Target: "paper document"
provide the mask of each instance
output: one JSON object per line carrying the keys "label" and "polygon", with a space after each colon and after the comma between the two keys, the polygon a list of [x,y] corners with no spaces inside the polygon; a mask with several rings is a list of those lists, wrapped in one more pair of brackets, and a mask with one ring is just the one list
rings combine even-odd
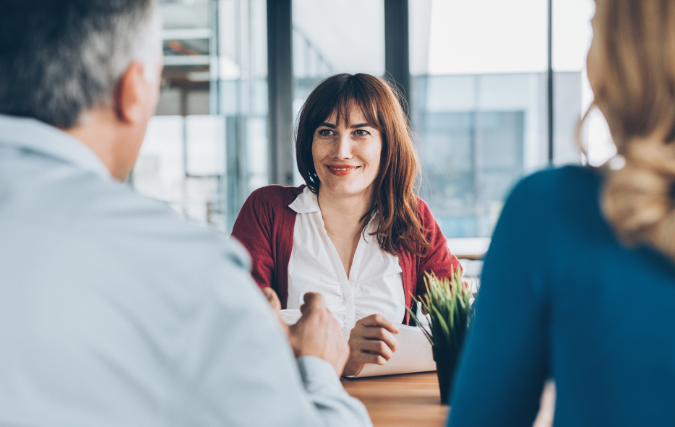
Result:
{"label": "paper document", "polygon": [[[436,371],[436,365],[434,360],[431,346],[420,328],[403,325],[398,325],[399,332],[395,337],[397,340],[397,349],[393,354],[390,360],[384,365],[366,364],[360,373],[356,377],[356,378],[420,372]],[[290,325],[295,324],[301,316],[300,310],[296,309],[289,309],[287,310],[281,310],[281,316],[284,322]]]}
{"label": "paper document", "polygon": [[288,325],[294,325],[300,319],[301,315],[301,311],[298,309],[287,309],[283,310],[280,310],[281,317],[284,322]]}

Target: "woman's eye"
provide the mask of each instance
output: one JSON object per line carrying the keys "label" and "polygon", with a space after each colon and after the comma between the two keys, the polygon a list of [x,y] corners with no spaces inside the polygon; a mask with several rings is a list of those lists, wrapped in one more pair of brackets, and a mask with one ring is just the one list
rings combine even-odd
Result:
{"label": "woman's eye", "polygon": [[328,129],[322,129],[318,131],[319,135],[324,136],[329,136],[333,134],[333,131]]}
{"label": "woman's eye", "polygon": [[371,134],[367,131],[362,129],[359,129],[355,131],[355,134],[359,136],[366,136]]}

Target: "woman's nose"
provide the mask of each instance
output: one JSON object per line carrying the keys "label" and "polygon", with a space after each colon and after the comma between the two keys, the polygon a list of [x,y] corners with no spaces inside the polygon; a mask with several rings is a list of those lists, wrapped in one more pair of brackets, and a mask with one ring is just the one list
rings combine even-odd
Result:
{"label": "woman's nose", "polygon": [[334,154],[336,158],[341,159],[347,159],[352,157],[352,142],[349,134],[341,136],[338,141],[336,148],[336,150]]}

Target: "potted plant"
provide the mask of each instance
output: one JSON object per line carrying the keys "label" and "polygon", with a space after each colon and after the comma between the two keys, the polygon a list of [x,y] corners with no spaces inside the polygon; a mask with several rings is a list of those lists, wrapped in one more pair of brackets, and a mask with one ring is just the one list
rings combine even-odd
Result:
{"label": "potted plant", "polygon": [[[448,404],[452,392],[451,388],[455,370],[469,326],[471,315],[471,308],[470,299],[472,295],[468,285],[461,281],[461,269],[454,270],[449,278],[439,278],[432,272],[426,272],[424,279],[427,291],[419,300],[415,300],[420,302],[423,312],[429,316],[429,326],[421,328],[432,347],[434,360],[436,361],[441,398],[441,403]],[[421,324],[415,313],[409,309],[411,315],[417,324]]]}

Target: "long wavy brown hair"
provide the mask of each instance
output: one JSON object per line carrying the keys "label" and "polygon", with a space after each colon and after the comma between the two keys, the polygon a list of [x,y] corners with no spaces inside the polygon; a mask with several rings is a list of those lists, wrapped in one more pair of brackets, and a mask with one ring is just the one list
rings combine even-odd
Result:
{"label": "long wavy brown hair", "polygon": [[379,227],[371,234],[376,236],[382,250],[393,255],[399,255],[402,249],[420,256],[430,244],[425,237],[419,217],[416,193],[419,188],[419,162],[408,121],[402,107],[400,94],[383,80],[368,74],[339,74],[322,81],[310,95],[301,110],[296,128],[295,142],[297,165],[300,173],[309,189],[317,195],[320,190],[320,183],[312,157],[312,146],[315,130],[336,111],[337,121],[343,120],[349,124],[349,111],[352,106],[358,107],[369,125],[378,130],[383,138],[379,172],[373,184],[373,197],[371,209],[361,218],[365,225],[374,212],[379,216]]}
{"label": "long wavy brown hair", "polygon": [[596,15],[594,19],[594,47],[589,55],[589,69],[592,61],[599,78],[594,89],[595,103],[607,120],[617,151],[625,160],[625,166],[617,170],[608,170],[601,199],[603,212],[620,239],[629,245],[646,244],[654,247],[675,260],[675,161],[675,0],[596,0]]}

